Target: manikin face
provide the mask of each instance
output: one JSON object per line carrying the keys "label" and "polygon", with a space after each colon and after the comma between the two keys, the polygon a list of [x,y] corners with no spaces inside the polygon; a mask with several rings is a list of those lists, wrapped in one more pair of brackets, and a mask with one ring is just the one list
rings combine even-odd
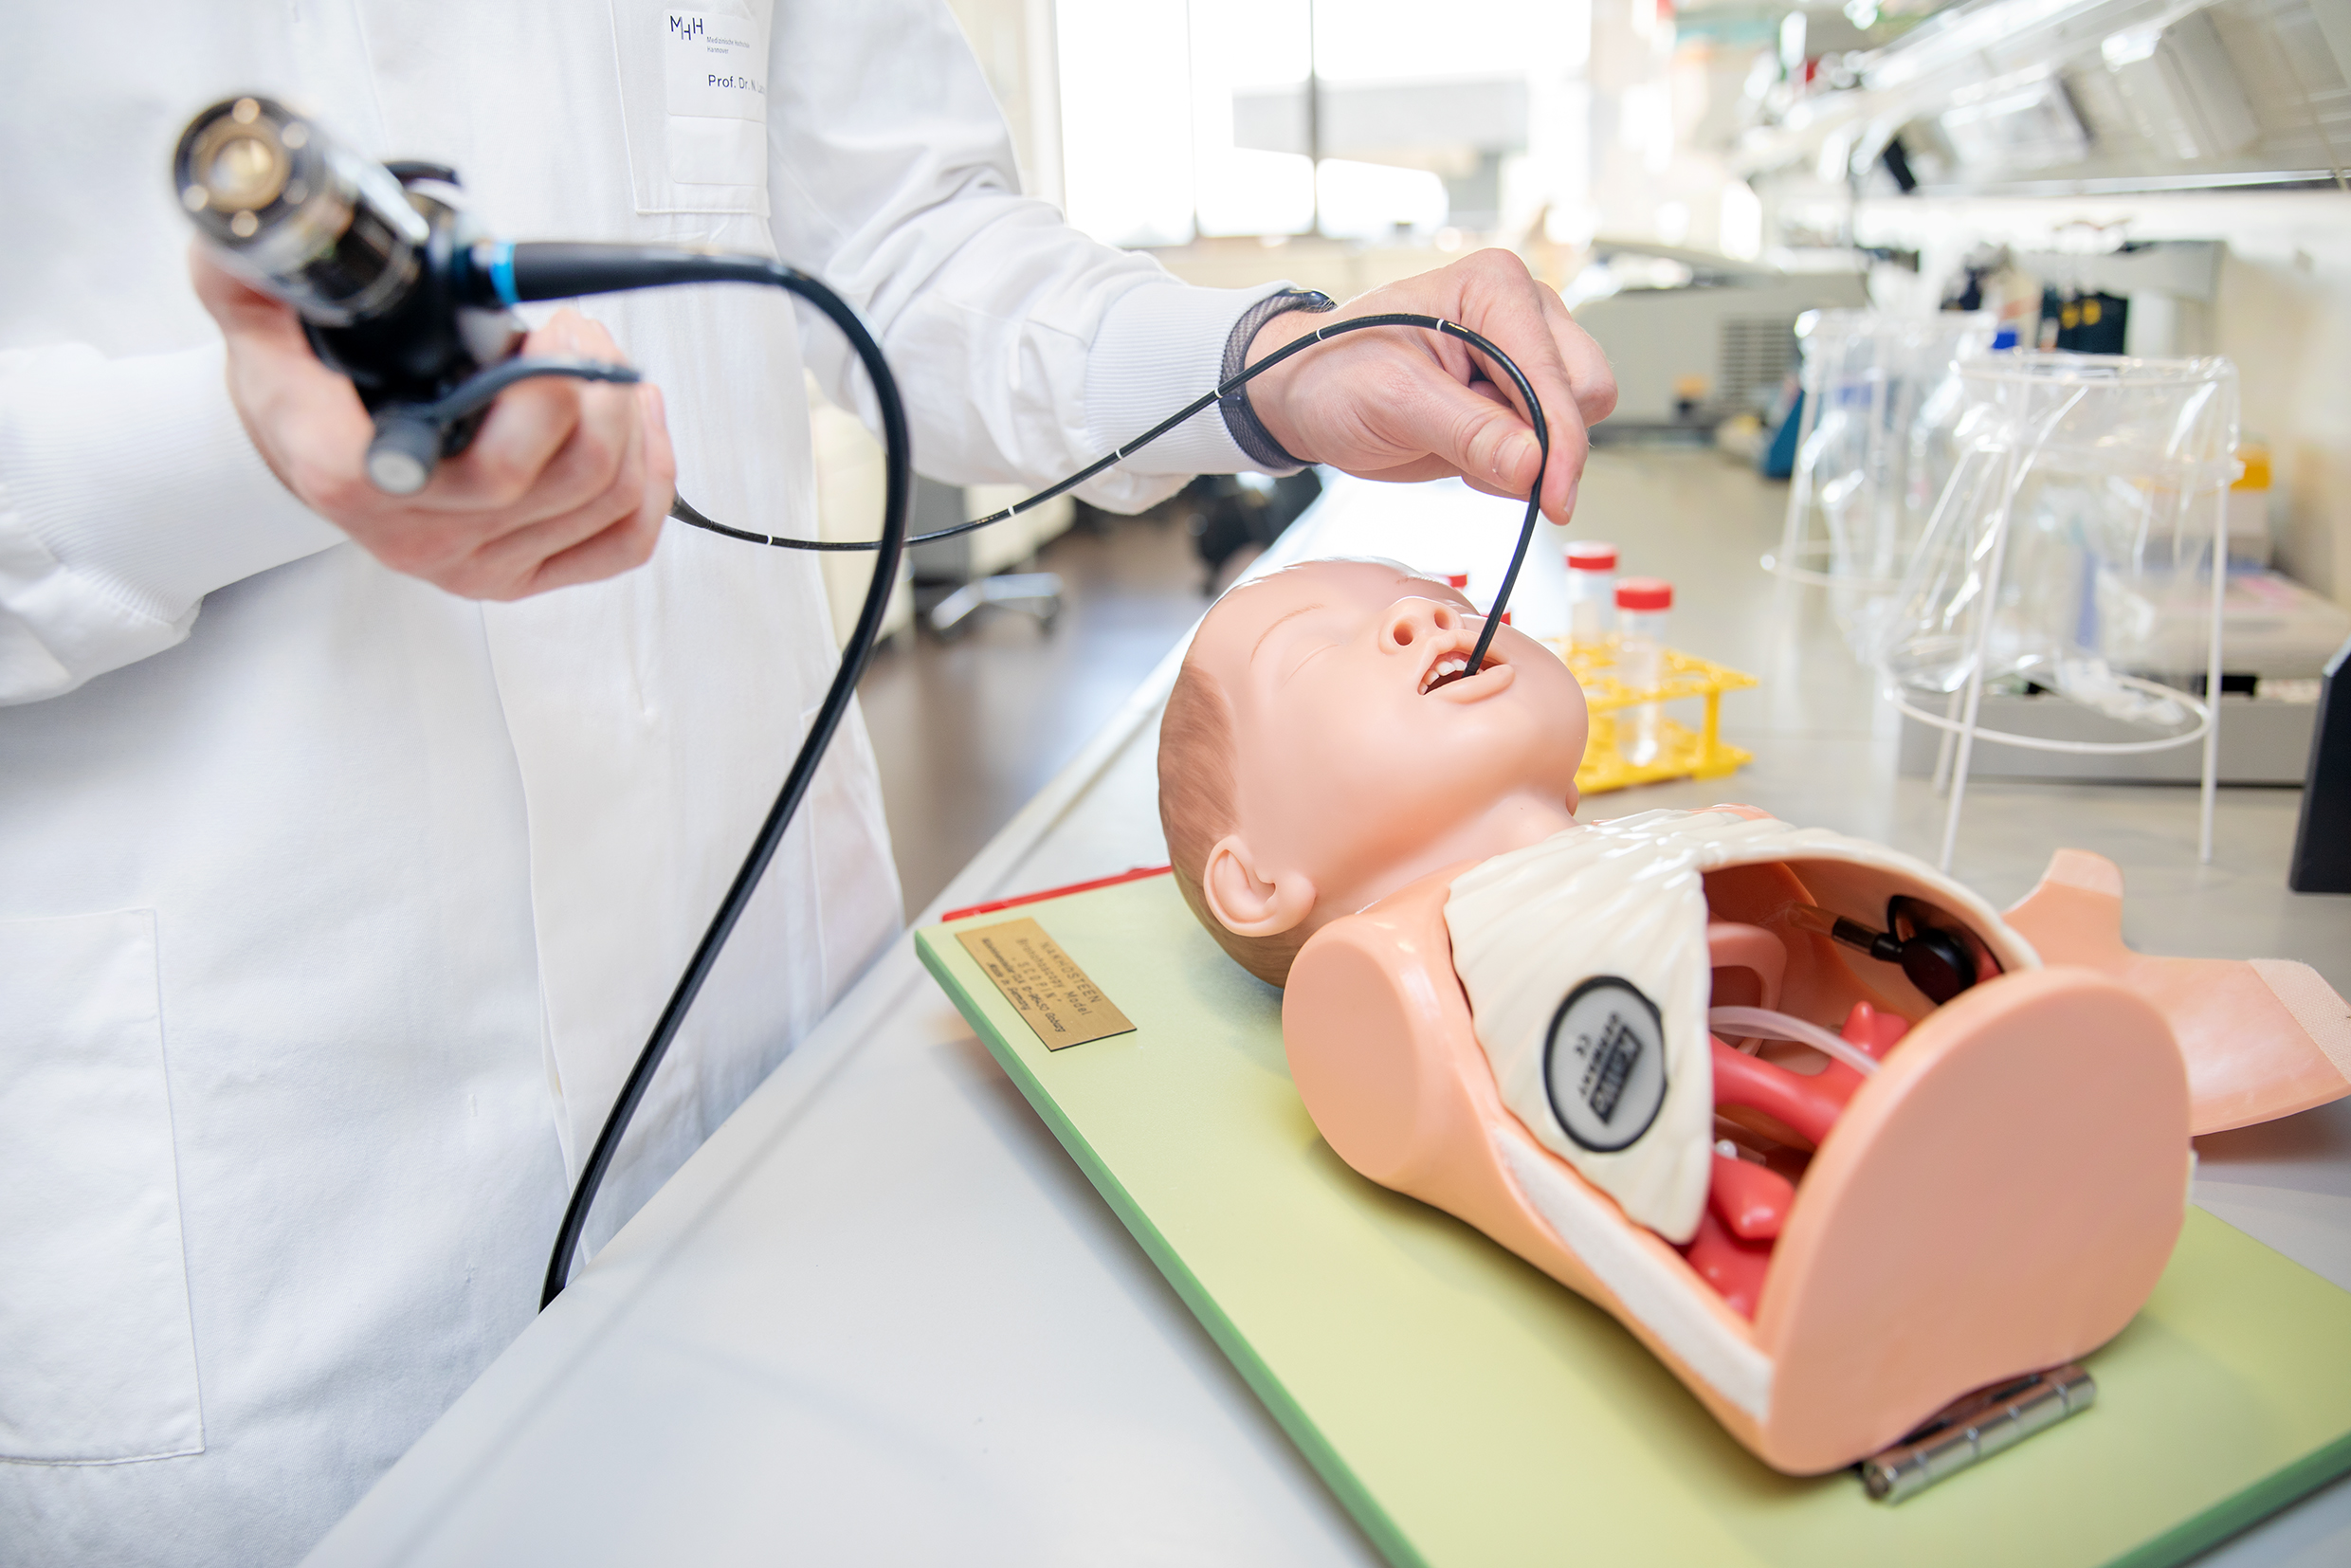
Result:
{"label": "manikin face", "polygon": [[1276,574],[1231,593],[1204,622],[1192,656],[1223,688],[1234,717],[1236,830],[1213,850],[1202,883],[1212,911],[1232,930],[1264,936],[1351,911],[1440,867],[1533,843],[1565,827],[1576,804],[1575,780],[1588,724],[1580,687],[1557,655],[1506,626],[1497,633],[1482,671],[1464,673],[1484,622],[1462,593],[1385,563],[1318,560]]}

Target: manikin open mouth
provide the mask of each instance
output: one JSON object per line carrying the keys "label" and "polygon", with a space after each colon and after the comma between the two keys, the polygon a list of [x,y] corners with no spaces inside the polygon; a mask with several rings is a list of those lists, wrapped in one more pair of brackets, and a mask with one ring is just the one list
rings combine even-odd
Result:
{"label": "manikin open mouth", "polygon": [[[1423,674],[1418,687],[1420,695],[1428,695],[1447,685],[1467,678],[1469,674],[1468,650],[1457,649],[1440,654]],[[1480,674],[1500,665],[1503,662],[1490,648],[1480,667]]]}

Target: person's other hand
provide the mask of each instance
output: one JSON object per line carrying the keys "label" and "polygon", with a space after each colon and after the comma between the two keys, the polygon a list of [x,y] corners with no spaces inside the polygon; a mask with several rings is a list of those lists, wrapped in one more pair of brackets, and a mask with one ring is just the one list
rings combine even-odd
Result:
{"label": "person's other hand", "polygon": [[[199,250],[191,254],[191,275],[199,297],[227,336],[229,393],[253,442],[274,473],[301,501],[345,531],[385,565],[471,599],[509,600],[616,574],[643,564],[654,549],[674,494],[674,458],[657,389],[550,377],[522,381],[498,396],[469,448],[440,465],[424,490],[403,498],[375,489],[362,466],[374,426],[351,383],[316,358],[292,310],[219,268]],[[567,309],[529,335],[521,352],[619,361],[621,352],[605,328]]]}
{"label": "person's other hand", "polygon": [[[1407,482],[1454,476],[1487,494],[1526,497],[1541,455],[1507,376],[1458,338],[1412,327],[1362,330],[1308,350],[1248,384],[1250,404],[1267,429],[1288,453],[1369,479]],[[1551,447],[1542,497],[1543,511],[1555,523],[1568,521],[1588,451],[1587,428],[1612,412],[1617,397],[1613,376],[1599,347],[1574,321],[1558,294],[1508,251],[1488,248],[1446,266],[1366,293],[1332,313],[1287,312],[1264,324],[1247,354],[1251,365],[1319,327],[1358,316],[1402,312],[1439,317],[1478,332],[1507,353],[1532,383],[1545,414]]]}

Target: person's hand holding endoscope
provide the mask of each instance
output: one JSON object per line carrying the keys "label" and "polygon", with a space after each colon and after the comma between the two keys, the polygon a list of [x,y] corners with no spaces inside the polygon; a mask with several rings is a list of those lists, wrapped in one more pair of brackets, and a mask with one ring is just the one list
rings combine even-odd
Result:
{"label": "person's hand holding endoscope", "polygon": [[[374,427],[352,384],[317,359],[291,308],[248,287],[198,252],[191,257],[195,291],[226,334],[228,389],[247,431],[273,472],[301,502],[341,528],[384,564],[471,599],[510,600],[617,574],[642,564],[652,553],[674,493],[675,464],[658,389],[543,378],[520,383],[500,396],[469,448],[441,464],[428,485],[411,497],[390,496],[371,483],[362,465]],[[605,328],[567,308],[527,337],[522,352],[619,361],[625,356]]]}
{"label": "person's hand holding endoscope", "polygon": [[[1473,350],[1456,338],[1409,328],[1363,331],[1319,347],[1262,375],[1248,388],[1251,406],[1269,433],[1288,453],[1367,478],[1406,483],[1457,475],[1481,492],[1524,498],[1537,473],[1540,454],[1523,414]],[[1617,401],[1614,380],[1601,350],[1575,322],[1555,290],[1538,280],[1509,252],[1489,248],[1439,269],[1376,289],[1323,316],[1295,311],[1274,318],[1258,333],[1247,357],[1252,365],[1286,344],[1336,320],[1394,311],[1449,319],[1488,337],[1518,362],[1537,391],[1548,422],[1553,456],[1544,483],[1543,512],[1557,523],[1569,520],[1588,448],[1585,428],[1607,416]]]}

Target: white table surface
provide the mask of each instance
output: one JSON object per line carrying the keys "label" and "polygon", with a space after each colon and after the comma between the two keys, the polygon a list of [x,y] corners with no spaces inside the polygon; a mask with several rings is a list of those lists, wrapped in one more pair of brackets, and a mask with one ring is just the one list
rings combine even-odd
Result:
{"label": "white table surface", "polygon": [[[315,1551],[313,1564],[961,1563],[1110,1564],[1375,1563],[1371,1548],[900,940],[829,1018]],[[1706,454],[1601,453],[1587,475],[1576,532],[1618,537],[1629,571],[1676,574],[1676,643],[1765,676],[1763,689],[1725,699],[1725,733],[1759,754],[1735,782],[1659,787],[1588,803],[1585,817],[1732,798],[1931,854],[1940,806],[1923,781],[1895,779],[1893,728],[1808,591],[1780,590],[1754,563],[1777,532],[1778,490]],[[2102,849],[2126,866],[2130,939],[2150,950],[2302,957],[2351,993],[2351,898],[2295,898],[2282,884],[2297,797],[2289,791],[2223,791],[2216,865],[2196,866],[2193,791],[1981,784],[1972,793],[1957,872],[2003,903],[2022,894],[2057,844]],[[1163,861],[1152,777],[1156,719],[1173,656],[1086,750],[979,855],[928,913]],[[2197,1202],[2341,1285],[2351,1288],[2351,1102],[2203,1142]],[[1340,484],[1282,541],[1282,555],[1387,554],[1491,574],[1517,512],[1451,485],[1409,488]],[[2228,1567],[2351,1562],[2351,1483],[2339,1483],[2205,1558]]]}

